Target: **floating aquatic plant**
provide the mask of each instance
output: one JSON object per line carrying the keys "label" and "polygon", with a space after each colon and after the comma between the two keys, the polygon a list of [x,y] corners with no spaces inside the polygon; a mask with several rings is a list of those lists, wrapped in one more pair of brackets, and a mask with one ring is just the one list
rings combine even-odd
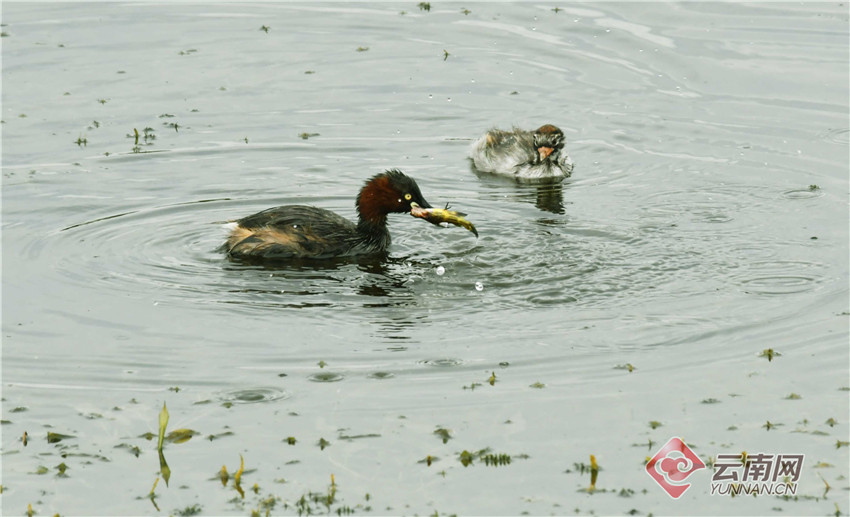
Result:
{"label": "floating aquatic plant", "polygon": [[62,433],[47,432],[47,443],[52,444],[57,443],[63,440],[68,439],[75,438],[74,436],[61,434]]}
{"label": "floating aquatic plant", "polygon": [[139,457],[141,450],[138,446],[126,444],[127,443],[124,443],[117,445],[113,448],[124,449],[126,449],[132,454],[136,457]]}
{"label": "floating aquatic plant", "polygon": [[148,496],[155,508],[156,508],[157,512],[161,511],[160,510],[155,500],[156,496],[155,494],[155,490],[158,484],[159,478],[160,477],[157,477]]}
{"label": "floating aquatic plant", "polygon": [[819,462],[813,465],[812,468],[833,468],[834,466],[835,465],[826,462],[820,461]]}
{"label": "floating aquatic plant", "polygon": [[506,454],[487,454],[482,457],[485,465],[491,466],[500,466],[509,465],[511,462],[511,456]]}
{"label": "floating aquatic plant", "polygon": [[769,421],[765,421],[767,422],[761,427],[764,427],[768,431],[776,427],[784,425],[785,424],[779,423],[773,423]]}
{"label": "floating aquatic plant", "polygon": [[766,349],[765,349],[760,353],[758,357],[763,357],[767,358],[770,363],[774,357],[780,357],[782,354],[773,350],[772,348],[768,348]]}
{"label": "floating aquatic plant", "polygon": [[425,463],[427,466],[431,466],[433,462],[438,461],[439,458],[435,456],[429,455],[428,455],[423,459],[418,461],[417,463]]}
{"label": "floating aquatic plant", "polygon": [[474,457],[471,453],[466,450],[465,450],[460,454],[459,459],[463,466],[466,467],[472,464]]}
{"label": "floating aquatic plant", "polygon": [[169,420],[169,416],[165,402],[161,411],[159,414],[158,441],[157,445],[157,449],[161,451],[165,435],[165,431]]}
{"label": "floating aquatic plant", "polygon": [[260,29],[262,31],[266,33],[268,33],[270,29],[270,27],[265,25],[262,25]]}
{"label": "floating aquatic plant", "polygon": [[501,453],[493,453],[488,447],[471,453],[467,450],[462,451],[458,458],[464,467],[471,465],[477,460],[482,461],[485,465],[492,466],[502,466],[509,465],[513,459],[526,459],[530,456],[524,454],[516,455],[512,455]]}
{"label": "floating aquatic plant", "polygon": [[590,492],[595,491],[596,487],[597,478],[598,478],[599,467],[597,463],[596,459],[594,455],[590,455],[590,464],[591,482],[590,486],[588,490]]}
{"label": "floating aquatic plant", "polygon": [[162,450],[167,425],[169,418],[169,414],[165,403],[164,401],[163,408],[159,415],[159,424],[157,450],[160,462],[160,469],[162,476],[168,486],[171,472],[167,463],[164,456],[163,449]]}
{"label": "floating aquatic plant", "polygon": [[450,430],[440,427],[439,427],[432,433],[439,437],[445,445],[448,441],[452,438]]}
{"label": "floating aquatic plant", "polygon": [[234,486],[239,494],[244,500],[244,492],[241,487],[241,478],[244,471],[244,459],[240,453],[240,467],[238,471],[234,475]]}
{"label": "floating aquatic plant", "polygon": [[428,2],[421,2],[417,4],[417,5],[419,9],[424,11],[429,12],[431,8],[431,4]]}
{"label": "floating aquatic plant", "polygon": [[652,449],[655,442],[653,440],[649,439],[644,443],[634,443],[630,445],[633,447],[642,447],[646,446],[648,449]]}
{"label": "floating aquatic plant", "polygon": [[189,429],[176,429],[178,430],[171,431],[165,438],[166,441],[177,444],[184,443],[189,440],[194,436],[200,434],[199,432]]}
{"label": "floating aquatic plant", "polygon": [[179,516],[184,517],[188,517],[198,515],[202,513],[202,507],[197,503],[193,505],[185,507],[181,510],[175,510],[173,514]]}
{"label": "floating aquatic plant", "polygon": [[231,431],[224,431],[224,432],[216,434],[211,434],[206,437],[210,441],[224,437],[233,435],[235,434]]}

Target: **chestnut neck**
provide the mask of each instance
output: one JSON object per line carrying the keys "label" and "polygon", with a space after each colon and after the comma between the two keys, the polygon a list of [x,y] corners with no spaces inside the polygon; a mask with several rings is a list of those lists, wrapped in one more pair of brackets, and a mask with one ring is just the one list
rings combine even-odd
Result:
{"label": "chestnut neck", "polygon": [[388,205],[397,197],[397,192],[391,187],[389,179],[385,177],[377,177],[368,182],[361,190],[357,197],[356,204],[358,215],[357,231],[365,239],[368,246],[382,249],[389,246],[390,238],[387,226],[387,216],[389,212]]}

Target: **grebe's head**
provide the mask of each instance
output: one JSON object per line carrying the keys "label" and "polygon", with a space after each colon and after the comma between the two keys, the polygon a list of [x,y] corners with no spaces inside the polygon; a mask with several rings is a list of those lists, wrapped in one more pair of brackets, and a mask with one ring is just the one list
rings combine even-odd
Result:
{"label": "grebe's head", "polygon": [[431,208],[430,204],[424,199],[415,181],[395,168],[375,176],[368,180],[357,196],[356,205],[361,219],[376,223],[384,223],[387,213],[408,213],[414,211],[417,207],[426,208]]}
{"label": "grebe's head", "polygon": [[537,129],[533,133],[533,145],[538,154],[540,163],[551,156],[550,160],[555,160],[564,146],[564,133],[557,127],[550,124],[546,124]]}

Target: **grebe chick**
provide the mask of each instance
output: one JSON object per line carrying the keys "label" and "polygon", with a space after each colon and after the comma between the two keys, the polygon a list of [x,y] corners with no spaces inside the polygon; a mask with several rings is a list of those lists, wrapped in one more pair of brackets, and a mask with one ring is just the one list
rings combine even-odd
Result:
{"label": "grebe chick", "polygon": [[520,180],[559,180],[570,177],[574,166],[572,161],[564,149],[564,134],[557,126],[546,124],[533,131],[527,131],[515,128],[511,131],[493,129],[487,132],[472,145],[469,156],[478,171],[510,176]]}
{"label": "grebe chick", "polygon": [[387,214],[392,213],[409,213],[415,217],[426,219],[435,224],[439,224],[430,212],[431,206],[423,197],[415,181],[398,170],[393,169],[377,175],[368,180],[359,192],[355,203],[359,219],[356,224],[330,211],[310,206],[292,205],[271,208],[238,220],[224,246],[229,257],[240,259],[282,260],[301,259],[322,259],[384,252],[389,247],[391,240],[387,225]]}

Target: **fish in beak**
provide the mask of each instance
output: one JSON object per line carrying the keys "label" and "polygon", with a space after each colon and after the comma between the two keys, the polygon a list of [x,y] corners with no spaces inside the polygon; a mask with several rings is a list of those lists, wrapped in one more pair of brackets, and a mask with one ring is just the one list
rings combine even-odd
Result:
{"label": "fish in beak", "polygon": [[424,208],[415,203],[411,203],[411,216],[423,219],[435,225],[445,225],[450,224],[463,227],[472,232],[478,238],[478,233],[475,227],[471,222],[464,218],[466,214],[444,208]]}

